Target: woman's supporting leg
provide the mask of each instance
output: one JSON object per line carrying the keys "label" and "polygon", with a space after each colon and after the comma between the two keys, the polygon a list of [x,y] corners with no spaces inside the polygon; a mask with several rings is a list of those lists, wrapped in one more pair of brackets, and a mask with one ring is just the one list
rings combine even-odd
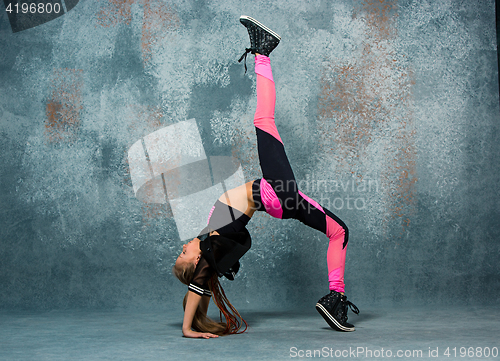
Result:
{"label": "woman's supporting leg", "polygon": [[355,327],[347,321],[348,306],[354,313],[359,314],[357,307],[348,300],[344,294],[344,277],[346,248],[348,241],[348,228],[341,220],[328,210],[320,206],[318,203],[299,191],[301,199],[297,216],[298,219],[311,227],[321,231],[327,235],[330,241],[327,252],[328,273],[330,293],[321,298],[316,305],[317,310],[331,327],[340,331],[354,331]]}
{"label": "woman's supporting leg", "polygon": [[326,234],[329,239],[329,244],[327,252],[328,277],[329,281],[329,289],[337,292],[344,293],[344,280],[345,264],[346,248],[348,241],[348,229],[344,222],[327,209],[322,207],[318,203],[299,191],[300,197],[299,206],[296,218],[305,224]]}

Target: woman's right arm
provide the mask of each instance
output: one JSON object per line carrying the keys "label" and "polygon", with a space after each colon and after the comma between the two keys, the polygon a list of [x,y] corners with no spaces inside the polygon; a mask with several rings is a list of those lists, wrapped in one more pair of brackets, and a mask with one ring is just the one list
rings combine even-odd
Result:
{"label": "woman's right arm", "polygon": [[184,336],[192,338],[204,338],[208,339],[209,338],[217,337],[219,336],[214,334],[208,333],[203,333],[195,331],[191,329],[193,319],[196,311],[201,301],[202,296],[198,295],[193,292],[188,292],[185,310],[184,311],[184,316],[182,330]]}

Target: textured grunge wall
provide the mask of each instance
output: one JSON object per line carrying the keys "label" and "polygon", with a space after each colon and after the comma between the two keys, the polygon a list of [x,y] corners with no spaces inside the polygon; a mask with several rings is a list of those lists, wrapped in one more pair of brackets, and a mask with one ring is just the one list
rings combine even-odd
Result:
{"label": "textured grunge wall", "polygon": [[[65,15],[31,28],[13,32],[5,8],[0,4],[0,308],[36,308],[179,307],[186,287],[174,279],[169,270],[184,241],[196,233],[222,189],[260,176],[252,118],[256,103],[252,56],[247,74],[237,60],[249,43],[245,28],[237,21],[241,14],[253,16],[282,35],[282,42],[271,56],[277,88],[276,120],[301,189],[342,218],[351,229],[346,268],[346,292],[359,307],[377,303],[416,304],[440,302],[463,303],[480,301],[498,302],[500,293],[499,192],[500,156],[498,80],[494,1],[409,0],[265,1],[126,0],[74,1]],[[227,294],[238,308],[312,307],[327,292],[326,237],[293,220],[282,221],[257,213],[248,225],[254,244],[242,261],[242,268],[234,283],[224,282]]]}

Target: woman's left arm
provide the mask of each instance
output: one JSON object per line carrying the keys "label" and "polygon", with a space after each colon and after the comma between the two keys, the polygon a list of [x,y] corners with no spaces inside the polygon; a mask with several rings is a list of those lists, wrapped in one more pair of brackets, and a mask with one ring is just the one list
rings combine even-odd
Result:
{"label": "woman's left arm", "polygon": [[[199,295],[192,292],[188,292],[187,300],[184,312],[184,316],[182,330],[184,336],[192,338],[207,338],[218,337],[217,335],[210,333],[204,333],[195,331],[191,329],[192,323],[196,310],[201,302],[207,302],[201,300],[209,297],[203,297]],[[206,306],[208,309],[208,302]]]}

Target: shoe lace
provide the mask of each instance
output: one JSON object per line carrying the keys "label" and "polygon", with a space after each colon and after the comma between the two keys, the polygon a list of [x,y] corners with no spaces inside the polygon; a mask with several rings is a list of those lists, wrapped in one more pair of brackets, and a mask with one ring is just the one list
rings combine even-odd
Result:
{"label": "shoe lace", "polygon": [[249,53],[255,53],[256,50],[252,48],[246,48],[245,53],[242,55],[238,61],[240,63],[244,58],[245,75],[247,71],[247,66],[246,61],[248,52]]}
{"label": "shoe lace", "polygon": [[359,314],[359,309],[351,302],[347,300],[346,300],[342,302],[341,314],[339,316],[341,317],[339,317],[342,323],[346,323],[348,319],[347,313],[348,311],[348,306],[354,314]]}
{"label": "shoe lace", "polygon": [[349,307],[353,313],[358,314],[359,314],[359,310],[352,302],[348,301],[345,302],[346,305],[345,308],[347,312],[347,306],[349,306]]}

